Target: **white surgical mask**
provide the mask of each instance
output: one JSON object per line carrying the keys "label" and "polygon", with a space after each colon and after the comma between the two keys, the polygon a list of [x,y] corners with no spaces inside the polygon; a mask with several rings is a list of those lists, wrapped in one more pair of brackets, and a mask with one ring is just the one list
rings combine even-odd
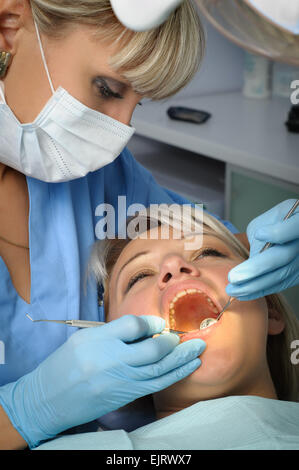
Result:
{"label": "white surgical mask", "polygon": [[120,154],[136,130],[104,114],[89,108],[77,100],[60,86],[55,92],[45,59],[38,29],[35,25],[42,58],[53,95],[33,123],[21,124],[5,102],[4,84],[0,81],[0,162],[5,164],[27,175],[46,182],[61,182],[83,177],[88,173],[96,170],[114,161],[116,157]]}

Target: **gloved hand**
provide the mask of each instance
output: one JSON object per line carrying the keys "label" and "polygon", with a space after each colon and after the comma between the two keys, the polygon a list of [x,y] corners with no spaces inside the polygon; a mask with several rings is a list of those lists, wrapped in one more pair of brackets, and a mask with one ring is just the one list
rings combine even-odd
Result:
{"label": "gloved hand", "polygon": [[[229,296],[237,297],[240,300],[249,300],[259,298],[273,293],[277,293],[295,285],[299,284],[299,207],[289,219],[283,220],[295,202],[295,199],[284,201],[260,216],[251,221],[247,228],[247,235],[250,245],[250,255],[249,259],[232,269],[229,273],[228,277],[230,284],[226,287],[226,291]],[[268,241],[269,242],[276,244],[262,253],[258,253]]]}
{"label": "gloved hand", "polygon": [[[17,381],[0,388],[0,402],[12,423],[31,448],[37,446],[39,442],[53,437],[59,433],[76,425],[89,422],[138,398],[163,389],[184,378],[198,368],[201,362],[198,357],[205,348],[205,343],[198,338],[178,345],[179,339],[178,335],[168,334],[152,338],[153,335],[161,332],[165,326],[165,321],[157,316],[146,316],[138,317],[129,315],[122,317],[103,326],[83,329],[73,334],[69,339],[34,370]],[[147,337],[139,342],[132,342]]]}

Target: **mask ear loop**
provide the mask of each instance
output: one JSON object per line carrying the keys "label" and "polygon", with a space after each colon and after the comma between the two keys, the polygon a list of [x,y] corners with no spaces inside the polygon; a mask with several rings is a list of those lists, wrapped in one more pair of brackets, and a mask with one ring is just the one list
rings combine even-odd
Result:
{"label": "mask ear loop", "polygon": [[42,44],[38,27],[36,22],[34,18],[34,23],[36,31],[38,41],[44,67],[46,72],[51,89],[53,95],[55,92],[55,88],[54,90],[53,84],[51,79],[46,61]]}
{"label": "mask ear loop", "polygon": [[5,97],[2,87],[1,83],[0,85],[0,96],[3,100],[4,103],[6,103]]}

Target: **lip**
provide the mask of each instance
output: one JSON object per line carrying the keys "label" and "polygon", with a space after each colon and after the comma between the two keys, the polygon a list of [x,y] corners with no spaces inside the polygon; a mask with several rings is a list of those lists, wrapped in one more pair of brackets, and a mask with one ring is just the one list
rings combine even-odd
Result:
{"label": "lip", "polygon": [[[214,293],[210,290],[208,286],[201,281],[197,279],[187,279],[189,280],[179,281],[173,284],[165,290],[162,296],[161,303],[162,301],[162,313],[164,318],[165,316],[168,320],[169,311],[169,307],[171,302],[178,293],[184,290],[194,288],[192,289],[197,289],[201,291],[209,297],[211,298],[217,308],[219,313],[222,309],[222,307],[217,299],[214,297]],[[204,330],[197,330],[200,331],[206,331]]]}

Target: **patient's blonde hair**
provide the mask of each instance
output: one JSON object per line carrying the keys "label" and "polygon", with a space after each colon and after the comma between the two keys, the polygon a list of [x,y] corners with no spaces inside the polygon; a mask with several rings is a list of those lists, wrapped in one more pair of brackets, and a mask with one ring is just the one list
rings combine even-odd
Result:
{"label": "patient's blonde hair", "polygon": [[94,26],[95,38],[100,37],[110,43],[118,42],[120,46],[119,52],[111,58],[110,65],[128,81],[137,93],[155,100],[166,98],[175,94],[181,89],[193,78],[203,58],[205,43],[204,31],[195,7],[191,0],[186,0],[173,12],[165,23],[158,27],[145,32],[134,32],[124,27],[115,16],[111,6],[110,0],[31,0],[32,13],[41,31],[45,34],[60,37],[67,33],[69,28],[84,24]]}
{"label": "patient's blonde hair", "polygon": [[[278,399],[292,401],[299,401],[299,364],[296,365],[291,363],[291,343],[295,340],[299,340],[299,321],[294,314],[284,298],[281,294],[273,294],[265,297],[269,308],[281,314],[285,323],[285,328],[279,335],[268,335],[267,346],[267,359],[272,379],[277,393]],[[89,270],[104,287],[104,303],[105,311],[109,313],[109,281],[113,268],[123,249],[132,239],[107,239],[96,242],[93,248],[89,266]],[[203,211],[203,216],[198,217],[198,210],[192,209],[193,231],[203,232],[203,234],[213,233],[220,239],[235,253],[242,258],[247,259],[249,255],[248,251],[240,241],[220,222],[212,216]],[[180,221],[170,219],[166,207],[159,212],[157,219],[158,225],[167,224],[173,227],[178,223],[190,227],[190,223],[182,217]],[[148,220],[153,219],[153,215],[148,210]]]}

